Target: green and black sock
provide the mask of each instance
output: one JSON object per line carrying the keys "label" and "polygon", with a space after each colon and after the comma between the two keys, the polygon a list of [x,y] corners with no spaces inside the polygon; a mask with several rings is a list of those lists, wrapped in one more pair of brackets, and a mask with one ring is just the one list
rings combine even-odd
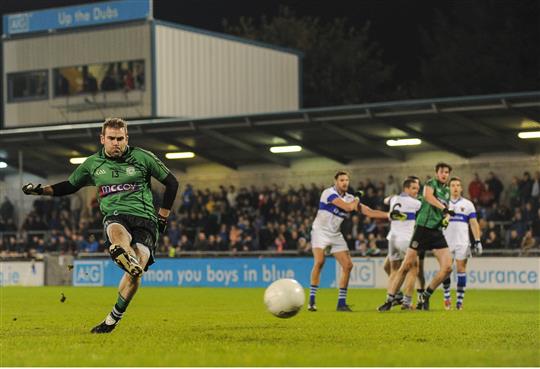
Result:
{"label": "green and black sock", "polygon": [[[125,300],[119,293],[118,295],[118,299],[111,312],[107,318],[111,317],[111,320],[107,319],[106,321],[108,325],[110,321],[111,323],[112,324],[116,324],[122,319],[123,315],[127,308],[129,304],[129,301]],[[113,322],[111,322],[112,319]]]}

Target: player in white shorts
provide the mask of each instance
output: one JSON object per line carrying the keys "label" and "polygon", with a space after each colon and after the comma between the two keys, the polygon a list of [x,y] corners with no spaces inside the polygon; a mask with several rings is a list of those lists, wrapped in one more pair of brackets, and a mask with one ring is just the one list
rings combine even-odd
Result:
{"label": "player in white shorts", "polygon": [[[403,181],[403,192],[399,195],[392,196],[389,201],[391,211],[398,211],[406,215],[405,221],[392,220],[390,226],[390,230],[387,236],[388,244],[388,257],[390,265],[390,273],[388,283],[389,288],[394,279],[409,246],[414,232],[416,213],[421,208],[421,202],[416,198],[419,190],[419,183],[415,180],[410,178]],[[412,277],[407,277],[405,285],[405,291],[402,303],[402,309],[410,309],[412,305],[412,295],[414,288],[416,277],[413,272]]]}
{"label": "player in white shorts", "polygon": [[[418,283],[418,290],[417,290],[420,295],[423,291],[425,284],[424,274],[423,267],[423,253],[421,259],[419,256],[418,265],[418,275],[417,279]],[[388,277],[390,277],[391,271],[391,264],[389,252],[384,261],[383,268]],[[419,177],[410,175],[405,179],[409,180],[413,180],[417,184],[419,189],[415,197],[420,201],[420,191],[422,187],[420,183]],[[401,290],[396,294],[394,305],[401,305],[403,298],[403,294]],[[389,195],[384,200],[384,204],[389,206],[391,198],[396,195]],[[404,283],[407,285],[407,282]]]}
{"label": "player in white shorts", "polygon": [[[389,219],[390,213],[373,209],[359,203],[362,194],[359,190],[354,196],[346,192],[349,186],[349,174],[344,171],[338,171],[334,177],[334,186],[325,189],[322,193],[317,214],[312,226],[311,239],[314,263],[311,275],[310,298],[308,306],[308,311],[316,311],[315,297],[320,281],[320,274],[325,261],[324,249],[330,247],[331,252],[342,268],[342,274],[339,284],[339,291],[337,311],[352,311],[346,302],[347,289],[350,275],[353,265],[347,244],[340,230],[341,224],[350,212],[359,210],[365,215],[372,218],[380,218]],[[392,214],[395,219],[404,216],[397,211]]]}
{"label": "player in white shorts", "polygon": [[[454,177],[449,181],[451,196],[449,205],[449,209],[454,211],[455,215],[451,217],[448,226],[443,232],[451,252],[456,263],[457,279],[457,287],[456,292],[457,298],[456,305],[456,309],[461,310],[463,307],[463,302],[466,285],[466,271],[467,261],[471,254],[470,243],[469,226],[474,238],[473,249],[475,254],[482,255],[482,247],[480,239],[480,229],[474,204],[469,200],[462,197],[462,186],[460,178]],[[451,301],[450,288],[451,280],[449,276],[443,283],[444,293],[444,305],[446,310],[451,310]]]}

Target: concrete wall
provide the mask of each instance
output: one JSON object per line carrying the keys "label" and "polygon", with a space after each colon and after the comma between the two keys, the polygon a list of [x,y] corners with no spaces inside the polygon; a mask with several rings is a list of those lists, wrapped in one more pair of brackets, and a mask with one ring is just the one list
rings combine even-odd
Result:
{"label": "concrete wall", "polygon": [[45,266],[45,285],[51,286],[52,285],[72,285],[72,268],[69,266],[72,266],[74,262],[74,257],[71,255],[58,255],[54,253],[44,255]]}

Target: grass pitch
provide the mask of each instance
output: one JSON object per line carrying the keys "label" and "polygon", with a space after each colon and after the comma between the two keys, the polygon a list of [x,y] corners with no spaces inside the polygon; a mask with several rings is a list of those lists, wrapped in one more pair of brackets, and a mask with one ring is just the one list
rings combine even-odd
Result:
{"label": "grass pitch", "polygon": [[[116,300],[116,288],[39,287],[35,288],[4,287],[0,290],[1,326],[0,366],[540,366],[540,293],[536,291],[467,290],[464,311],[443,311],[441,290],[432,297],[432,312],[397,310],[379,314],[375,309],[384,299],[385,293],[381,290],[350,290],[348,300],[355,311],[351,313],[335,312],[337,289],[321,289],[318,294],[318,312],[312,313],[305,311],[290,319],[278,319],[266,312],[262,301],[263,289],[159,288],[142,287],[117,329],[109,335],[92,335],[88,331],[103,319]],[[59,302],[61,291],[68,297],[64,303]]]}

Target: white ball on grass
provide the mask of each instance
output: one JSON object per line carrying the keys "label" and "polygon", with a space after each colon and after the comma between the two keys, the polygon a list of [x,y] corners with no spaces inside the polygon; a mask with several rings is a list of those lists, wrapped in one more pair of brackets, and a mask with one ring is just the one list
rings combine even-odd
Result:
{"label": "white ball on grass", "polygon": [[300,311],[304,304],[305,300],[304,290],[300,283],[293,279],[280,279],[273,282],[266,290],[264,296],[264,302],[269,312],[275,316],[281,318],[289,318],[295,316]]}

